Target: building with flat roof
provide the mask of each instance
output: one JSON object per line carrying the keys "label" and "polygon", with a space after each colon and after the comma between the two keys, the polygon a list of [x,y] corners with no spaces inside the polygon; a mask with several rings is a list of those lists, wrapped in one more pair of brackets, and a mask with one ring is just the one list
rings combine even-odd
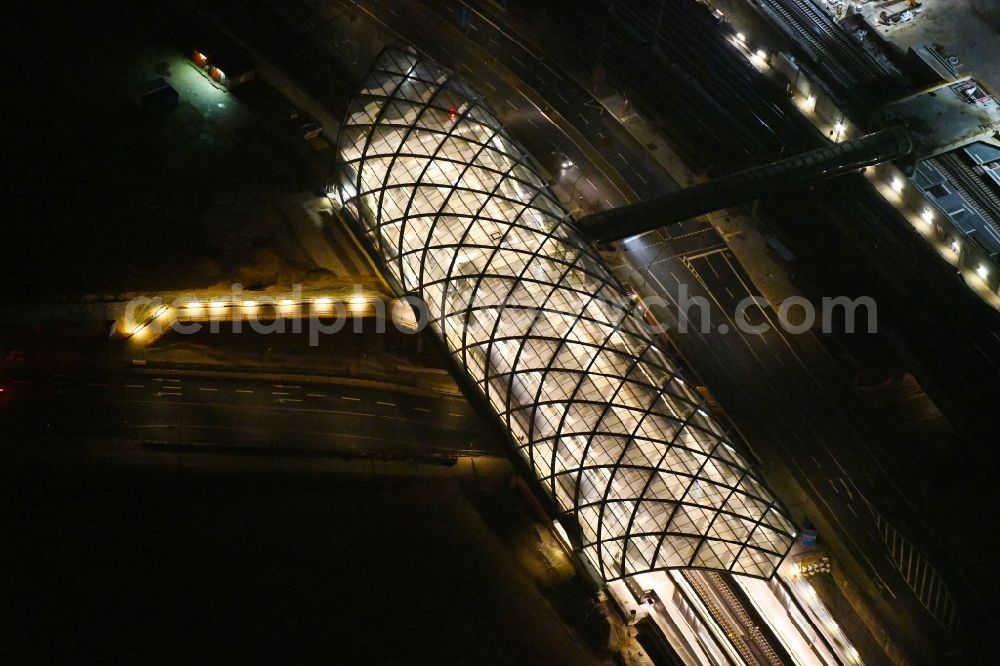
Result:
{"label": "building with flat roof", "polygon": [[514,447],[559,511],[572,541],[600,580],[611,581],[645,572],[696,567],[766,578],[772,576],[796,536],[790,519],[704,405],[704,399],[686,383],[631,299],[551,192],[531,157],[512,139],[480,96],[457,76],[411,52],[387,49],[377,59],[350,107],[339,136],[339,189],[345,209],[363,233],[372,253],[399,294],[417,296],[426,306],[429,324],[477,392],[508,431]]}

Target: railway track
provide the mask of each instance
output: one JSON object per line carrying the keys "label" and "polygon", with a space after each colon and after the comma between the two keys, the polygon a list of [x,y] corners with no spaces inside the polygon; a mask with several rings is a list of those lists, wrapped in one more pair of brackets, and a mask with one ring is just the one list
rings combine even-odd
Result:
{"label": "railway track", "polygon": [[[637,96],[641,94],[647,107],[656,109],[672,119],[663,130],[680,145],[695,139],[703,145],[690,151],[692,164],[700,164],[708,154],[725,171],[776,157],[788,149],[798,150],[810,147],[814,129],[783,106],[783,92],[768,88],[770,83],[759,77],[731,43],[704,6],[693,2],[670,3],[670,19],[658,22],[638,12],[615,11],[613,15],[625,29],[615,40],[615,55],[620,65],[616,70]],[[710,150],[705,145],[709,139],[716,145]],[[650,67],[655,68],[657,77],[650,76]],[[696,132],[691,129],[705,127]]]}
{"label": "railway track", "polygon": [[764,627],[759,627],[733,592],[723,576],[718,573],[692,570],[683,570],[681,574],[694,590],[713,619],[729,638],[741,657],[747,664],[764,666],[781,666],[788,662],[771,644],[777,640]]}
{"label": "railway track", "polygon": [[845,34],[843,30],[826,14],[820,10],[809,0],[757,0],[761,8],[775,17],[789,30],[793,31],[812,51],[817,63],[835,77],[842,87],[867,85],[882,80],[888,73]]}
{"label": "railway track", "polygon": [[932,159],[932,164],[948,177],[951,184],[982,217],[1000,234],[1000,196],[979,179],[978,174],[956,154],[945,154]]}

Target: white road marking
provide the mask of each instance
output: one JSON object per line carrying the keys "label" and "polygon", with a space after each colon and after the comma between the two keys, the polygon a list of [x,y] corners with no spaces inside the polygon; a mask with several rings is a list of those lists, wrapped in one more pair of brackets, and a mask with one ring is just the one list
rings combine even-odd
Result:
{"label": "white road marking", "polygon": [[416,407],[412,408],[416,411],[425,412],[423,413],[428,413],[432,410],[426,408],[418,407]]}
{"label": "white road marking", "polygon": [[642,173],[636,172],[637,177],[644,183],[642,184],[648,184],[648,183],[647,179],[641,174]]}
{"label": "white road marking", "polygon": [[125,384],[124,386],[127,388],[144,388],[144,385],[134,384]]}
{"label": "white road marking", "polygon": [[106,387],[107,385],[106,383],[98,382],[92,382],[87,384],[90,386],[93,387]]}
{"label": "white road marking", "polygon": [[254,392],[253,390],[241,389],[236,389],[235,391],[236,393],[249,394],[253,394]]}
{"label": "white road marking", "polygon": [[451,412],[447,415],[451,416],[458,417],[462,417],[465,415],[458,413]]}
{"label": "white road marking", "polygon": [[276,395],[285,396],[290,394],[287,392],[276,391],[272,391],[272,395]]}
{"label": "white road marking", "polygon": [[307,398],[308,397],[326,397],[325,394],[317,393],[306,393]]}
{"label": "white road marking", "polygon": [[377,401],[377,404],[388,406],[392,406],[395,407],[396,405],[395,403],[379,401]]}
{"label": "white road marking", "polygon": [[342,396],[342,399],[354,401],[360,401],[361,399],[356,397],[344,396]]}
{"label": "white road marking", "polygon": [[288,385],[276,384],[272,386],[275,388],[300,389],[302,387],[294,385]]}
{"label": "white road marking", "polygon": [[212,392],[216,392],[219,390],[216,388],[199,387],[200,392],[201,391]]}

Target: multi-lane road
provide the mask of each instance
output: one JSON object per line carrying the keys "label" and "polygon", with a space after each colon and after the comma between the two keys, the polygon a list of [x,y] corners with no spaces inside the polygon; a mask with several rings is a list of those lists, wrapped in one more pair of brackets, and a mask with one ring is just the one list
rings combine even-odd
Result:
{"label": "multi-lane road", "polygon": [[[277,9],[271,3],[259,3],[275,20],[263,22],[249,11],[229,18],[251,36],[265,24],[270,35],[285,35],[271,44],[287,65],[316,80],[316,66],[330,60],[312,46],[361,61],[374,55],[376,36],[384,42],[410,42],[470,80],[487,97],[503,121],[550,172],[566,198],[583,213],[674,189],[674,183],[581,85],[579,70],[570,75],[556,63],[564,61],[553,54],[586,44],[618,61],[618,72],[668,119],[666,133],[703,128],[696,136],[670,136],[688,147],[718,146],[718,151],[702,151],[702,164],[728,170],[786,148],[801,148],[819,139],[787,105],[776,102],[773,87],[753,75],[717,34],[683,30],[683,22],[659,48],[668,57],[651,61],[649,50],[627,38],[608,39],[596,15],[575,16],[563,29],[548,32],[560,41],[547,44],[544,52],[530,44],[467,6],[436,2],[396,4],[367,0],[352,2],[328,0]],[[736,303],[754,292],[751,281],[708,224],[691,222],[663,235],[645,236],[627,243],[631,280],[646,295],[675,299],[681,287],[711,302],[713,328],[673,340],[751,441],[767,444],[773,455],[787,456],[790,471],[862,560],[869,576],[891,602],[906,598],[907,592],[889,564],[866,499],[887,510],[916,513],[887,464],[886,455],[857,425],[837,369],[813,336],[788,336],[772,325],[766,333],[751,337],[737,332],[731,316]],[[774,324],[771,311],[751,308],[750,319]],[[841,205],[863,206],[876,195],[868,191]],[[322,98],[345,87],[341,78],[324,91],[318,80]],[[562,156],[569,156],[575,166],[561,170]],[[809,234],[814,234],[818,215],[810,217]]]}
{"label": "multi-lane road", "polygon": [[403,459],[429,459],[459,455],[502,455],[495,436],[462,397],[416,392],[407,388],[305,376],[295,379],[248,375],[165,370],[108,374],[16,373],[5,379],[4,427],[12,439],[43,440],[63,443],[74,438],[96,438],[138,442],[150,449],[293,455],[367,456]]}
{"label": "multi-lane road", "polygon": [[[627,82],[642,89],[669,121],[664,129],[701,127],[720,114],[729,121],[701,134],[692,145],[719,144],[718,155],[705,155],[702,164],[713,162],[721,169],[734,170],[749,152],[758,158],[790,147],[811,145],[820,139],[804,120],[775,102],[775,91],[763,80],[755,80],[721,33],[677,34],[678,43],[668,40],[661,46],[675,62],[670,67],[652,60],[643,46],[602,29],[594,16],[575,16],[563,30],[551,29],[545,53],[470,6],[436,2],[391,4],[370,0],[348,2],[312,2],[314,21],[299,21],[313,41],[360,44],[360,35],[377,33],[386,42],[410,42],[470,80],[488,98],[503,120],[550,172],[574,205],[581,189],[585,195],[582,213],[670,190],[676,186],[662,169],[652,165],[646,149],[625,133],[616,119],[600,107],[580,81],[582,72],[567,73],[558,54],[587,43],[619,61],[616,74],[628,69]],[[638,281],[645,294],[676,299],[682,284],[691,295],[702,294],[712,303],[712,319],[730,330],[724,334],[717,328],[674,341],[751,440],[768,446],[773,453],[790,455],[790,467],[820,511],[830,511],[830,520],[861,559],[871,580],[891,601],[910,594],[882,554],[886,551],[864,498],[883,506],[912,507],[869,438],[858,430],[840,388],[844,380],[813,336],[788,336],[773,326],[773,311],[749,308],[750,319],[771,324],[766,334],[750,337],[737,332],[732,317],[736,303],[756,290],[710,225],[703,222],[683,225],[670,232],[669,248],[647,236],[627,244],[629,265],[640,273]],[[673,18],[701,26],[697,10],[679,5],[686,15]],[[578,171],[559,172],[559,155],[569,155]],[[683,74],[679,62],[699,73],[696,78]],[[848,481],[868,486],[861,494]],[[345,12],[353,12],[352,21],[344,23]],[[507,14],[516,22],[520,11]],[[688,120],[693,111],[703,117]]]}
{"label": "multi-lane road", "polygon": [[[819,513],[806,504],[798,507],[823,533],[825,539],[840,540],[861,561],[865,575],[890,607],[907,610],[898,617],[918,616],[924,612],[885,554],[886,548],[877,518],[903,521],[925,537],[931,526],[919,523],[917,505],[907,488],[906,467],[894,464],[884,432],[874,432],[830,355],[811,332],[793,335],[786,330],[772,306],[744,305],[761,296],[722,238],[708,222],[701,219],[626,240],[627,260],[615,269],[621,278],[629,281],[648,300],[654,316],[668,327],[668,338],[694,368],[765,465],[768,476],[786,502],[797,505],[807,496]],[[680,329],[681,292],[699,303],[687,309],[687,329]],[[742,302],[747,323],[762,329],[761,333],[749,333],[735,320]]]}

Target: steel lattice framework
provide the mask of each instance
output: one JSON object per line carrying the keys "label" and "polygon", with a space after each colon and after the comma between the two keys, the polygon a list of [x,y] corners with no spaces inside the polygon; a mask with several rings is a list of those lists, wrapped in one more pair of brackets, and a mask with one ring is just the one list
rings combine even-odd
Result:
{"label": "steel lattice framework", "polygon": [[410,52],[388,49],[380,55],[351,106],[339,135],[340,187],[345,207],[363,228],[375,254],[400,292],[421,297],[427,306],[432,327],[507,428],[516,446],[548,494],[579,523],[583,554],[606,581],[646,571],[694,566],[770,578],[793,540],[793,527],[768,490],[750,474],[748,462],[726,441],[721,426],[702,408],[702,399],[684,383],[618,281],[585,241],[527,157],[477,95],[448,71]]}

